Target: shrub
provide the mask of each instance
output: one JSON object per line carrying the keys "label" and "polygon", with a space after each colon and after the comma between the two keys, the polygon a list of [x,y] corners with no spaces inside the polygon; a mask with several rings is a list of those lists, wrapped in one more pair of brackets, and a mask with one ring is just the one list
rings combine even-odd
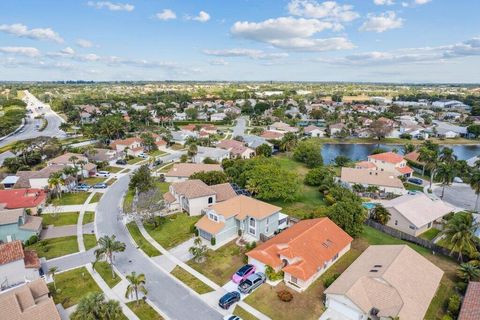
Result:
{"label": "shrub", "polygon": [[248,251],[252,250],[257,246],[255,241],[254,241],[250,243],[248,243],[245,245],[245,249]]}
{"label": "shrub", "polygon": [[212,237],[210,241],[212,246],[215,246],[216,244],[216,238],[214,237]]}
{"label": "shrub", "polygon": [[455,287],[457,291],[463,294],[466,292],[467,286],[468,284],[462,281],[456,283]]}
{"label": "shrub", "polygon": [[39,237],[37,235],[33,235],[28,239],[24,242],[25,246],[33,245],[34,244],[38,242],[39,241]]}
{"label": "shrub", "polygon": [[341,275],[338,273],[334,273],[323,280],[324,287],[327,288]]}
{"label": "shrub", "polygon": [[331,194],[327,194],[324,199],[325,199],[326,204],[330,206],[331,205],[335,204],[336,200],[335,199]]}
{"label": "shrub", "polygon": [[453,317],[456,317],[459,311],[461,304],[461,297],[457,294],[450,296],[450,298],[448,304],[448,314]]}
{"label": "shrub", "polygon": [[195,225],[191,225],[189,231],[191,233],[195,233],[196,228]]}
{"label": "shrub", "polygon": [[293,300],[293,296],[292,293],[287,290],[281,290],[277,292],[277,295],[280,300],[284,302],[289,302]]}
{"label": "shrub", "polygon": [[453,320],[453,318],[452,317],[448,315],[444,315],[441,319],[442,320]]}
{"label": "shrub", "polygon": [[275,270],[269,266],[266,266],[265,270],[265,274],[267,278],[271,281],[273,281],[282,280],[284,276],[284,272],[280,270],[279,272],[275,272]]}

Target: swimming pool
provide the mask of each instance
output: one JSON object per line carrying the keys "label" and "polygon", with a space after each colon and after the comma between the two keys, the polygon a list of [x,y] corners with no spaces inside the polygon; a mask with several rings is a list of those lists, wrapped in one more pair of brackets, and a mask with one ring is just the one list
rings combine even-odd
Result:
{"label": "swimming pool", "polygon": [[366,202],[362,204],[364,208],[369,209],[367,210],[371,210],[375,208],[376,206],[376,204],[374,203],[368,202]]}

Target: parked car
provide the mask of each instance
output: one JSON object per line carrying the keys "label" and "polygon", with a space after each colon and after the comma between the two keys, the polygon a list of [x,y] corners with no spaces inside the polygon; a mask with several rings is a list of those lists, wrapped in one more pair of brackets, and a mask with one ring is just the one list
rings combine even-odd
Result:
{"label": "parked car", "polygon": [[454,177],[453,182],[458,183],[463,183],[463,180],[459,177]]}
{"label": "parked car", "polygon": [[423,184],[423,180],[419,178],[416,178],[412,177],[407,180],[407,181],[414,184],[421,185]]}
{"label": "parked car", "polygon": [[232,277],[232,281],[235,283],[239,283],[244,280],[249,276],[254,273],[256,269],[255,266],[254,266],[250,264],[246,264],[239,269],[237,271]]}
{"label": "parked car", "polygon": [[90,188],[90,186],[88,185],[84,185],[80,184],[78,185],[73,189],[76,191],[85,191],[85,192],[89,190]]}
{"label": "parked car", "polygon": [[148,155],[147,155],[143,153],[142,153],[137,156],[144,159],[148,158]]}
{"label": "parked car", "polygon": [[92,186],[94,187],[92,188],[97,189],[104,189],[108,187],[109,186],[105,183],[98,183]]}
{"label": "parked car", "polygon": [[155,159],[154,166],[158,166],[164,163],[163,162],[161,159],[157,159],[156,161]]}
{"label": "parked car", "polygon": [[266,277],[264,273],[259,272],[249,275],[245,280],[241,281],[239,285],[238,284],[238,289],[240,293],[247,294],[251,293],[252,291],[261,285],[266,282]]}
{"label": "parked car", "polygon": [[115,163],[118,165],[126,165],[127,163],[127,161],[123,159],[118,159]]}
{"label": "parked car", "polygon": [[219,301],[219,306],[224,309],[228,309],[230,306],[239,301],[240,301],[240,293],[237,291],[234,291],[230,292],[221,297]]}
{"label": "parked car", "polygon": [[241,318],[237,316],[232,314],[227,314],[229,315],[225,315],[223,319],[226,320],[242,320]]}
{"label": "parked car", "polygon": [[96,174],[97,177],[107,177],[111,174],[107,171],[98,171]]}

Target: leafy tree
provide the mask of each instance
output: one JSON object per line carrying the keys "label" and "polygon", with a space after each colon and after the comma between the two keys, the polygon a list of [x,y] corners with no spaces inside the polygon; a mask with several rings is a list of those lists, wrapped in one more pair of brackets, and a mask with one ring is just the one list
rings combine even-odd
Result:
{"label": "leafy tree", "polygon": [[357,201],[346,200],[337,202],[328,208],[327,212],[327,216],[336,224],[344,230],[353,237],[360,235],[363,229],[363,225],[367,217],[365,208],[362,206],[361,202]]}
{"label": "leafy tree", "polygon": [[145,286],[146,280],[145,275],[143,274],[138,274],[138,276],[134,270],[131,274],[126,276],[126,278],[129,282],[129,283],[126,290],[125,297],[126,298],[133,297],[131,296],[135,295],[135,299],[137,306],[139,303],[139,298],[138,293],[140,292],[144,294],[146,296],[148,292]]}
{"label": "leafy tree", "polygon": [[297,144],[298,140],[297,136],[293,133],[291,132],[287,132],[283,137],[280,142],[280,150],[283,151],[290,151],[294,149]]}
{"label": "leafy tree", "polygon": [[142,133],[140,136],[141,139],[144,147],[148,150],[146,151],[156,150],[158,149],[155,143],[155,138],[149,133]]}
{"label": "leafy tree", "polygon": [[443,199],[444,195],[445,187],[451,185],[456,175],[456,171],[454,165],[451,163],[442,163],[439,167],[436,174],[438,178],[441,182],[442,187],[442,191],[441,198]]}
{"label": "leafy tree", "polygon": [[122,309],[119,302],[115,300],[106,300],[104,294],[100,292],[91,292],[81,298],[75,310],[70,317],[70,319],[75,320],[98,319],[107,320],[118,320],[123,319]]}
{"label": "leafy tree", "polygon": [[198,116],[198,110],[195,108],[189,108],[185,110],[186,115],[188,119],[192,120],[196,120]]}
{"label": "leafy tree", "polygon": [[144,192],[154,187],[154,180],[151,174],[151,172],[148,165],[144,164],[137,169],[132,176],[132,177],[129,183],[129,187],[131,190],[136,189],[140,192]]}
{"label": "leafy tree", "polygon": [[404,154],[407,154],[412,152],[415,151],[415,147],[414,145],[410,143],[406,143],[403,147],[403,150]]}
{"label": "leafy tree", "polygon": [[475,205],[475,209],[474,210],[478,212],[479,208],[480,190],[480,170],[476,168],[470,176],[470,185],[471,187],[474,191],[477,196],[476,199]]}
{"label": "leafy tree", "polygon": [[256,155],[258,156],[271,157],[272,155],[272,149],[269,145],[264,143],[256,148]]}
{"label": "leafy tree", "polygon": [[323,165],[323,159],[321,153],[321,145],[313,140],[310,139],[299,142],[297,146],[294,151],[293,156],[295,160],[305,163],[309,168],[312,168]]}
{"label": "leafy tree", "polygon": [[459,278],[468,283],[470,281],[477,281],[480,277],[480,267],[476,264],[469,262],[467,263],[462,263],[457,269],[457,274]]}
{"label": "leafy tree", "polygon": [[226,183],[228,179],[226,174],[224,172],[220,171],[212,171],[204,172],[206,171],[202,171],[200,172],[195,173],[189,177],[191,178],[189,179],[198,179],[202,181],[206,184],[209,185],[213,185],[217,184]]}
{"label": "leafy tree", "polygon": [[457,157],[454,153],[453,149],[446,147],[444,147],[441,151],[439,156],[439,160],[445,163],[451,164],[455,163],[456,160],[457,162]]}
{"label": "leafy tree", "polygon": [[478,138],[480,135],[480,125],[478,124],[474,124],[467,127],[467,132],[472,135],[476,138]]}
{"label": "leafy tree", "polygon": [[393,129],[390,125],[386,125],[385,121],[377,120],[375,120],[370,124],[369,129],[370,134],[375,138],[379,140],[381,140],[385,138]]}
{"label": "leafy tree", "polygon": [[138,216],[143,220],[144,219],[153,224],[156,229],[157,223],[156,216],[163,211],[166,207],[163,195],[159,188],[154,187],[146,191],[139,192],[135,206],[135,211]]}
{"label": "leafy tree", "polygon": [[378,147],[374,149],[371,154],[373,155],[387,152],[387,150],[383,148],[379,147]]}
{"label": "leafy tree", "polygon": [[198,148],[196,144],[191,144],[188,149],[187,154],[192,160],[195,157],[198,152]]}
{"label": "leafy tree", "polygon": [[348,163],[352,160],[346,156],[340,155],[336,157],[335,156],[334,163],[335,161],[335,166],[340,167],[344,167],[348,165]]}
{"label": "leafy tree", "polygon": [[386,225],[390,219],[390,213],[383,205],[379,204],[378,203],[372,211],[371,218],[379,223],[383,225]]}
{"label": "leafy tree", "polygon": [[112,278],[115,278],[115,273],[113,269],[113,265],[114,257],[115,253],[125,251],[125,247],[126,247],[125,243],[116,240],[116,236],[114,235],[110,236],[106,235],[98,239],[98,248],[94,251],[95,255],[95,260],[94,264],[101,259],[105,259],[109,265],[111,269],[112,274]]}
{"label": "leafy tree", "polygon": [[330,168],[321,166],[323,167],[312,168],[305,176],[304,183],[310,186],[321,186],[320,190],[325,190],[334,184],[334,177],[335,175]]}
{"label": "leafy tree", "polygon": [[472,214],[468,212],[460,212],[456,214],[447,222],[443,231],[447,242],[451,245],[451,252],[457,251],[459,254],[459,260],[461,260],[464,253],[470,254],[477,252],[476,246],[478,243],[478,239],[475,235],[475,231],[480,224],[474,222],[474,219]]}

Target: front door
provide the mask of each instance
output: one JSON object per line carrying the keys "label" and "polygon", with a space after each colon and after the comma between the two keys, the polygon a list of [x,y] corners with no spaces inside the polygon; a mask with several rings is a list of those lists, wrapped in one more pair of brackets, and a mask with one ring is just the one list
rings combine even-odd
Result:
{"label": "front door", "polygon": [[248,225],[248,233],[254,236],[256,236],[256,220],[253,218],[249,218]]}

